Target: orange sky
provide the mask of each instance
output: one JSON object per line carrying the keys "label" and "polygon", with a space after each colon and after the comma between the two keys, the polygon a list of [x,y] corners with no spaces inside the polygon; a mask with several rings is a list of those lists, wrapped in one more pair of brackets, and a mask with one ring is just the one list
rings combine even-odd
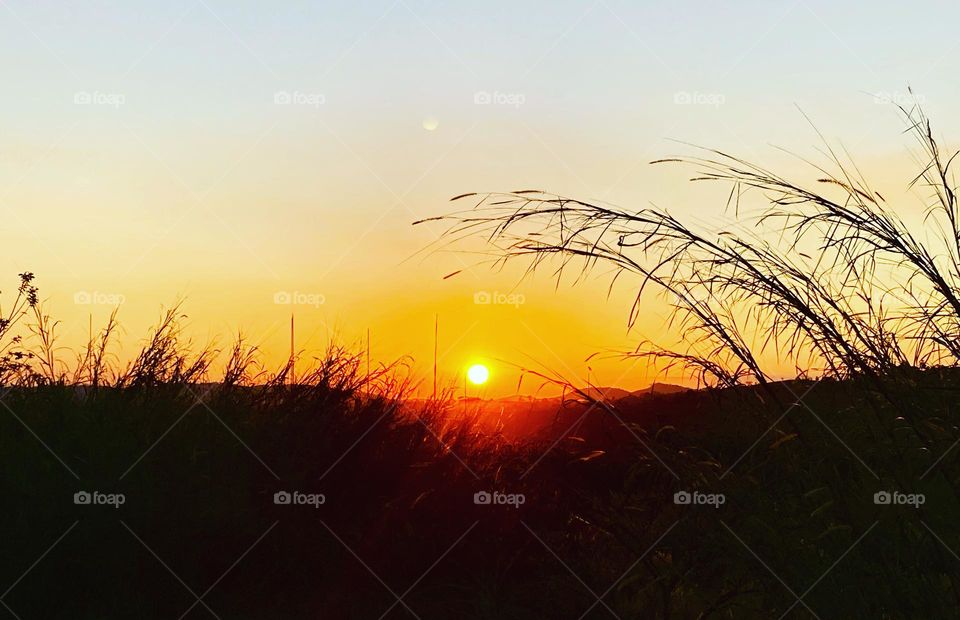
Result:
{"label": "orange sky", "polygon": [[[190,332],[199,342],[217,337],[223,345],[241,328],[274,366],[286,359],[290,310],[296,314],[298,346],[318,351],[332,334],[359,344],[370,329],[373,356],[381,361],[411,354],[421,377],[429,376],[434,316],[440,316],[441,374],[457,384],[467,363],[482,360],[492,365],[491,396],[515,391],[519,365],[549,368],[577,382],[587,379],[587,357],[593,352],[629,348],[644,337],[672,346],[678,336],[664,330],[665,305],[652,296],[645,300],[637,330],[625,333],[632,292],[626,279],[608,300],[603,273],[574,288],[543,275],[521,281],[519,266],[495,273],[468,254],[416,254],[436,239],[439,225],[412,227],[410,222],[447,212],[449,197],[466,192],[533,188],[640,209],[654,203],[694,222],[715,226],[727,192],[722,188],[692,188],[684,171],[646,165],[651,159],[692,152],[669,139],[687,140],[740,154],[791,173],[803,168],[770,143],[816,157],[814,134],[797,106],[875,170],[883,192],[894,194],[905,185],[900,122],[890,102],[900,102],[910,81],[947,137],[960,131],[951,117],[957,57],[949,52],[953,36],[937,36],[948,20],[899,31],[896,49],[879,49],[874,34],[865,37],[858,11],[812,1],[802,10],[732,6],[687,12],[632,3],[552,4],[549,12],[495,2],[481,10],[419,3],[273,7],[212,1],[192,8],[133,2],[102,15],[53,6],[10,1],[11,19],[0,24],[5,70],[3,138],[0,142],[0,207],[4,214],[5,298],[20,271],[33,270],[67,348],[84,342],[90,317],[100,325],[118,300],[124,332],[115,352],[128,359],[164,306],[184,297]],[[592,381],[637,388],[653,380],[647,369],[609,358],[592,361]],[[889,6],[889,24],[916,18],[912,11]],[[522,303],[474,304],[484,292]],[[468,267],[459,277],[443,280],[444,274]],[[922,65],[922,76],[904,72]]]}

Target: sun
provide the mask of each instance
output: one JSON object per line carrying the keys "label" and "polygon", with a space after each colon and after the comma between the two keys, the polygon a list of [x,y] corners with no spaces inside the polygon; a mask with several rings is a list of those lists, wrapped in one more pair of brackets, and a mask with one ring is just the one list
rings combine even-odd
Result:
{"label": "sun", "polygon": [[478,385],[486,383],[489,377],[489,371],[487,367],[481,364],[476,364],[469,367],[467,371],[467,376],[471,383]]}

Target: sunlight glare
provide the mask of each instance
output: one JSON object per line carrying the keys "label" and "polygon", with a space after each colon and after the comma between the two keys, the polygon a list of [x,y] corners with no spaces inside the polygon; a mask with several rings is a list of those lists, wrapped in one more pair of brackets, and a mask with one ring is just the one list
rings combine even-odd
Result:
{"label": "sunlight glare", "polygon": [[474,364],[467,371],[467,375],[470,382],[476,385],[480,385],[486,383],[489,377],[489,371],[487,367],[481,364]]}

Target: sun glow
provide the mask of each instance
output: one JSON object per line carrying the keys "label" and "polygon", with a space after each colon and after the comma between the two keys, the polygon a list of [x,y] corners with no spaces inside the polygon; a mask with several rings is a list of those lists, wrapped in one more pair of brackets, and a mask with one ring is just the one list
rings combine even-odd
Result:
{"label": "sun glow", "polygon": [[489,371],[487,367],[481,364],[476,364],[469,367],[467,371],[467,376],[470,382],[476,385],[481,385],[487,382],[489,375]]}

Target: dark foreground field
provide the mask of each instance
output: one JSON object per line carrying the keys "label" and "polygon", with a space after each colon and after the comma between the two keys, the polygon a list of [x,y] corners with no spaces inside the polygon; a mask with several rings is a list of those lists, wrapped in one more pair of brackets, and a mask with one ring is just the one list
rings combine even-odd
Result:
{"label": "dark foreground field", "polygon": [[[539,267],[609,268],[638,287],[627,324],[638,321],[644,289],[657,288],[675,309],[669,324],[680,331],[679,349],[648,342],[624,355],[667,368],[678,366],[712,390],[574,403],[533,423],[520,406],[495,419],[465,403],[414,400],[400,366],[363,371],[362,357],[334,348],[305,376],[255,371],[255,350],[236,345],[220,383],[210,383],[212,350],[190,355],[179,334],[176,309],[166,314],[133,363],[111,365],[108,345],[115,317],[70,366],[55,358],[54,327],[27,272],[7,318],[0,318],[0,385],[15,386],[0,395],[0,451],[3,501],[1,603],[15,618],[550,618],[960,618],[960,411],[960,204],[951,167],[957,156],[942,151],[922,110],[902,109],[925,163],[908,184],[926,193],[921,226],[869,186],[858,168],[827,147],[833,172],[814,164],[812,178],[796,182],[717,150],[692,160],[697,180],[729,184],[728,210],[736,215],[751,190],[767,207],[713,230],[692,228],[663,209],[619,209],[534,191],[456,197],[474,207],[440,218],[450,225],[440,244],[475,234],[488,240],[500,261],[528,259],[527,274]],[[817,379],[777,382],[766,365],[775,362]],[[10,327],[27,314],[32,349]]]}
{"label": "dark foreground field", "polygon": [[[957,407],[960,379],[955,372],[906,370],[879,383],[808,381],[631,399],[618,404],[572,404],[560,412],[550,433],[530,443],[509,442],[464,418],[458,406],[398,403],[384,386],[366,388],[353,367],[330,366],[307,386],[202,385],[170,381],[113,388],[25,387],[5,392],[0,420],[3,512],[0,584],[5,615],[18,618],[608,618],[945,618],[960,615],[960,526]],[[324,495],[276,505],[277,491]],[[475,503],[476,492],[505,493],[489,504]],[[103,493],[88,504],[75,504],[76,492]],[[97,504],[123,493],[123,505]]]}

